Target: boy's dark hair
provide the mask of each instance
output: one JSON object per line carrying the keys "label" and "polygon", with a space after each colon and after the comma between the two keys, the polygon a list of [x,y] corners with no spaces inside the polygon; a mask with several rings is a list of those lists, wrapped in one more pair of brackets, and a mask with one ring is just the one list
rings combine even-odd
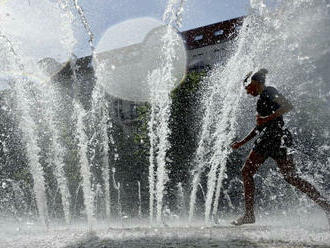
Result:
{"label": "boy's dark hair", "polygon": [[259,83],[263,83],[263,84],[265,83],[266,75],[268,72],[268,70],[263,68],[261,69],[252,76],[251,80],[258,81]]}

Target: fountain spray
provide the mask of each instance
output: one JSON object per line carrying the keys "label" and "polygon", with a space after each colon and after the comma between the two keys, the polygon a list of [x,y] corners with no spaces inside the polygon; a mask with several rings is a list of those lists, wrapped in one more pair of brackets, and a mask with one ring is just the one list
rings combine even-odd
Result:
{"label": "fountain spray", "polygon": [[48,223],[48,214],[46,193],[44,179],[44,172],[39,160],[41,150],[37,143],[38,135],[36,134],[37,126],[30,113],[30,109],[31,103],[28,98],[28,90],[30,82],[28,78],[24,76],[25,72],[24,65],[20,61],[11,42],[1,33],[0,36],[5,41],[5,45],[10,53],[8,56],[13,59],[8,66],[11,71],[19,71],[22,76],[17,78],[13,78],[14,81],[13,86],[16,96],[17,108],[17,112],[20,113],[19,122],[19,126],[22,131],[23,137],[26,144],[26,149],[30,171],[33,178],[33,190],[35,194],[37,206],[39,213],[39,218],[41,223],[46,224]]}
{"label": "fountain spray", "polygon": [[[108,153],[109,149],[109,143],[108,124],[111,120],[109,115],[108,106],[105,99],[105,93],[97,79],[97,74],[96,77],[96,84],[94,87],[92,94],[92,104],[90,112],[92,116],[92,120],[94,124],[94,135],[97,131],[97,128],[96,128],[98,121],[101,133],[100,137],[104,138],[100,145],[103,147],[103,156],[102,160],[103,166],[102,170],[104,185],[104,190],[106,210],[105,213],[108,218],[110,218],[110,204],[111,200],[110,195],[110,182],[109,184],[110,176],[109,157]],[[89,24],[84,12],[81,6],[79,5],[78,0],[74,0],[74,5],[80,17],[82,23],[86,31],[89,38],[89,45],[91,49],[94,64],[98,63],[96,54],[95,53],[94,39],[94,35]],[[98,116],[102,120],[100,121],[96,120]],[[95,154],[96,149],[95,144],[93,148]],[[91,140],[88,141],[91,143]]]}
{"label": "fountain spray", "polygon": [[[170,113],[171,100],[168,94],[175,84],[174,80],[173,69],[173,61],[176,55],[174,48],[177,39],[173,35],[172,26],[180,27],[183,11],[183,5],[185,1],[169,0],[165,11],[163,15],[163,22],[168,24],[168,26],[162,39],[163,45],[163,50],[162,54],[164,54],[163,65],[158,69],[153,71],[149,76],[149,83],[151,95],[151,118],[149,124],[149,134],[151,146],[150,151],[149,179],[150,201],[150,222],[153,218],[153,214],[154,194],[156,199],[156,221],[159,225],[162,222],[163,198],[165,191],[165,185],[168,180],[168,172],[166,168],[166,153],[170,144],[167,139],[170,131],[168,125]],[[157,165],[157,169],[155,174],[155,161]],[[157,122],[157,129],[154,127]],[[157,149],[157,154],[154,153]]]}

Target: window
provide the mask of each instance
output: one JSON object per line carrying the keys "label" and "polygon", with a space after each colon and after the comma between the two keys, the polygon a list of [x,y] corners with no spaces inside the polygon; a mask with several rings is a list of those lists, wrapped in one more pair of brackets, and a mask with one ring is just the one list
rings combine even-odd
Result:
{"label": "window", "polygon": [[195,35],[194,41],[198,41],[203,39],[203,35],[197,35],[196,37]]}
{"label": "window", "polygon": [[194,54],[193,57],[194,58],[198,57],[203,55],[203,53],[197,53],[199,54]]}
{"label": "window", "polygon": [[137,118],[137,116],[136,105],[134,104],[130,104],[130,116],[131,120],[132,120],[136,118]]}
{"label": "window", "polygon": [[114,106],[116,115],[118,119],[123,119],[124,116],[123,111],[123,101],[120,99],[115,99],[113,104]]}
{"label": "window", "polygon": [[238,32],[239,32],[242,26],[240,25],[238,25],[235,27],[235,31]]}
{"label": "window", "polygon": [[218,30],[214,32],[214,36],[219,36],[223,34],[224,32],[224,31],[220,29],[221,30]]}
{"label": "window", "polygon": [[194,54],[193,57],[198,57],[203,55],[203,53],[197,53],[199,54]]}

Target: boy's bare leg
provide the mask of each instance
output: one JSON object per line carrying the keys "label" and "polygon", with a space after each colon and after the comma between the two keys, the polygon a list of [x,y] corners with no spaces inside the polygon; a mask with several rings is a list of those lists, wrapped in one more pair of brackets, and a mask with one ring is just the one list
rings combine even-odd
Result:
{"label": "boy's bare leg", "polygon": [[258,169],[263,163],[266,159],[261,155],[253,151],[251,151],[246,161],[242,170],[242,174],[244,187],[245,205],[245,214],[241,217],[235,221],[231,223],[235,225],[240,225],[244,224],[253,223],[255,222],[254,209],[254,196],[255,188],[253,176],[254,176]]}
{"label": "boy's bare leg", "polygon": [[305,180],[299,177],[299,176],[296,171],[295,165],[292,158],[290,156],[288,159],[284,160],[276,160],[278,166],[286,181],[297,188],[304,193],[322,208],[325,212],[327,216],[329,224],[329,228],[330,226],[330,205],[328,201],[324,198],[314,186]]}

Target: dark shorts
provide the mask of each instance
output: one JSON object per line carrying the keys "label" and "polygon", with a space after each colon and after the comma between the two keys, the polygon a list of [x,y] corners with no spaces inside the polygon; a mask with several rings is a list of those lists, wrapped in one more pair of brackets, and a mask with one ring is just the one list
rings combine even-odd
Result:
{"label": "dark shorts", "polygon": [[269,157],[273,158],[275,160],[282,159],[286,160],[287,159],[288,149],[292,144],[292,137],[290,132],[286,129],[277,128],[275,129],[271,129],[261,133],[261,136],[257,138],[254,144],[253,151],[261,155],[266,159]]}

